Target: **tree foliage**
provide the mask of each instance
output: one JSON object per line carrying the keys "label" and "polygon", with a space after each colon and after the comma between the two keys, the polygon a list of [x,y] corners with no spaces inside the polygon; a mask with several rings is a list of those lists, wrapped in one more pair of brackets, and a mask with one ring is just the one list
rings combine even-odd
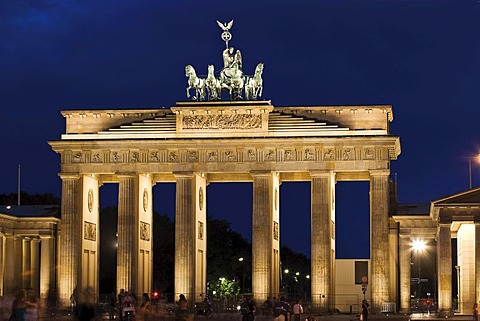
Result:
{"label": "tree foliage", "polygon": [[231,223],[224,220],[220,220],[209,218],[207,220],[207,277],[211,286],[221,278],[237,281],[242,292],[251,292],[251,276],[252,272],[251,267],[251,245],[238,233],[231,229]]}
{"label": "tree foliage", "polygon": [[157,290],[161,293],[174,293],[174,252],[175,228],[174,223],[167,215],[155,213],[154,212],[153,219],[153,290]]}
{"label": "tree foliage", "polygon": [[[55,196],[51,193],[38,193],[32,194],[22,191],[20,193],[20,201],[21,205],[61,205],[61,199]],[[12,193],[8,194],[0,194],[0,205],[16,205],[18,202],[18,193]]]}
{"label": "tree foliage", "polygon": [[224,300],[225,299],[230,299],[236,297],[240,292],[240,288],[237,282],[230,280],[226,278],[221,278],[215,281],[210,284],[210,291],[209,296],[216,300],[220,299]]}

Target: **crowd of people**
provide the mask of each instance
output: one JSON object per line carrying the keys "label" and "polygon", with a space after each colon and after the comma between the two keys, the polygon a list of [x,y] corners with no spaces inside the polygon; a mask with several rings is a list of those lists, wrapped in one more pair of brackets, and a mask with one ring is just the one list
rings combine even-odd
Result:
{"label": "crowd of people", "polygon": [[[152,311],[152,303],[148,293],[144,293],[140,299],[133,292],[122,289],[118,294],[112,293],[108,295],[106,303],[110,320],[127,321],[149,321],[158,311]],[[305,312],[302,301],[288,302],[284,296],[280,296],[278,300],[268,298],[261,306],[259,312],[252,297],[243,298],[239,306],[239,311],[242,316],[242,321],[254,321],[256,315],[260,314],[272,318],[276,321],[301,321],[306,319],[301,317]],[[4,307],[11,304],[11,314],[3,319],[10,321],[39,321],[39,300],[33,288],[15,290],[14,300],[10,302],[2,302]],[[75,289],[70,298],[72,313],[78,321],[91,321],[95,319],[96,306],[95,302],[96,298],[92,288],[86,288],[79,294]],[[169,312],[174,314],[175,321],[191,321],[197,312],[197,303],[191,308],[185,295],[180,294],[173,310]],[[363,301],[360,315],[360,321],[367,321],[370,310],[367,302]],[[206,298],[201,306],[203,315],[208,316],[211,312],[211,304]],[[473,310],[474,321],[478,321],[478,309],[476,303]],[[155,303],[153,307],[159,307]]]}

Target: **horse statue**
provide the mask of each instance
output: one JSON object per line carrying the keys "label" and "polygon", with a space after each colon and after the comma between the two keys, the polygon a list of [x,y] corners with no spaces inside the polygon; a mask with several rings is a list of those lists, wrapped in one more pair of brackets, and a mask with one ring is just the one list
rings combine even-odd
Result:
{"label": "horse statue", "polygon": [[197,77],[195,70],[192,65],[187,65],[185,68],[186,75],[188,78],[188,87],[186,88],[187,98],[190,98],[190,91],[191,89],[195,89],[195,95],[191,98],[194,100],[200,101],[205,100],[205,79]]}
{"label": "horse statue", "polygon": [[214,66],[212,65],[208,65],[208,74],[206,79],[205,80],[205,85],[207,90],[208,96],[208,100],[219,100],[221,97],[221,85],[220,80],[216,79],[214,75]]}
{"label": "horse statue", "polygon": [[256,100],[257,98],[262,96],[263,86],[263,81],[262,76],[264,65],[263,63],[259,63],[256,67],[254,76],[252,77],[248,77],[245,86],[245,95],[247,100]]}

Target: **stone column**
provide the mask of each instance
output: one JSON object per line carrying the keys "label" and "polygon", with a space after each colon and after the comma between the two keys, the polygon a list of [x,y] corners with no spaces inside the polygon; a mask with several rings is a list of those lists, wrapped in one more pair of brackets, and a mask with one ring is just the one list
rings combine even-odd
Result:
{"label": "stone column", "polygon": [[370,201],[371,239],[370,243],[371,245],[371,286],[372,312],[379,312],[383,303],[390,301],[389,294],[389,265],[388,242],[389,224],[388,220],[389,216],[389,170],[370,171]]}
{"label": "stone column", "polygon": [[139,295],[143,293],[151,293],[152,289],[152,264],[153,257],[152,253],[153,245],[153,237],[152,233],[153,229],[152,192],[152,180],[149,174],[142,174],[138,176],[139,180],[138,198],[139,198],[138,218],[140,226],[139,227],[139,250],[137,254],[138,258],[138,272],[137,291]]}
{"label": "stone column", "polygon": [[5,295],[4,290],[4,285],[5,267],[5,258],[6,258],[4,250],[4,237],[3,233],[0,233],[0,296],[4,296]]}
{"label": "stone column", "polygon": [[23,261],[23,254],[24,256],[23,247],[23,237],[21,236],[16,236],[14,239],[14,255],[13,259],[15,263],[14,264],[15,271],[14,274],[14,286],[19,287],[23,287],[24,274]]}
{"label": "stone column", "polygon": [[32,273],[31,268],[31,238],[27,237],[25,237],[24,239],[23,237],[22,248],[23,255],[22,260],[22,288],[26,288],[31,286],[31,277]]}
{"label": "stone column", "polygon": [[60,174],[62,181],[61,215],[60,232],[60,238],[62,241],[59,254],[59,274],[58,278],[59,302],[61,307],[68,307],[70,297],[77,285],[79,269],[79,265],[81,242],[81,233],[82,227],[80,207],[81,205],[81,184],[78,175],[66,175]]}
{"label": "stone column", "polygon": [[137,289],[137,266],[136,255],[138,251],[138,231],[139,227],[137,210],[138,206],[137,189],[138,191],[138,175],[130,174],[132,175],[118,175],[119,183],[118,208],[118,236],[117,241],[118,245],[117,250],[117,292],[121,289],[130,290],[135,292]]}
{"label": "stone column", "polygon": [[196,300],[200,300],[205,297],[206,289],[206,230],[206,182],[204,175],[190,172],[174,173],[176,180],[176,205],[175,228],[175,296],[178,300],[178,295],[184,294],[191,305]]}
{"label": "stone column", "polygon": [[400,263],[399,261],[400,269],[400,313],[410,313],[411,289],[411,241],[408,235],[400,235],[400,256]]}
{"label": "stone column", "polygon": [[14,247],[14,241],[15,239],[13,235],[5,235],[5,256],[4,254],[5,259],[4,266],[4,275],[3,282],[4,280],[3,295],[6,296],[13,296],[13,290],[15,287],[15,275],[18,275],[18,271],[15,267],[15,259],[13,259],[15,254]]}
{"label": "stone column", "polygon": [[55,239],[50,236],[41,236],[41,243],[40,276],[40,299],[47,299],[49,291],[54,290],[55,282],[54,278],[55,274]]}
{"label": "stone column", "polygon": [[311,257],[311,296],[312,308],[317,311],[331,309],[333,302],[333,275],[332,266],[334,258],[332,247],[332,236],[333,230],[332,218],[334,207],[333,200],[335,179],[334,173],[329,172],[323,173],[311,173]]}
{"label": "stone column", "polygon": [[445,315],[450,313],[452,309],[452,259],[451,236],[451,222],[441,222],[439,225],[437,235],[437,251],[438,261],[437,265],[438,273],[438,307],[440,314]]}
{"label": "stone column", "polygon": [[480,300],[480,222],[475,222],[475,246],[474,244],[475,252],[475,260],[474,258],[475,266],[474,268],[475,272],[475,287],[476,291],[474,301],[478,303]]}
{"label": "stone column", "polygon": [[279,276],[281,272],[279,269],[279,259],[280,255],[279,248],[280,227],[279,216],[279,180],[276,173],[268,172],[256,172],[252,173],[253,179],[253,206],[252,229],[252,288],[253,296],[256,302],[263,302],[269,297],[278,296],[280,284],[279,283]]}
{"label": "stone column", "polygon": [[39,291],[39,239],[34,237],[31,241],[31,260],[30,258],[31,264],[31,269],[30,287],[32,287],[37,295],[38,297]]}

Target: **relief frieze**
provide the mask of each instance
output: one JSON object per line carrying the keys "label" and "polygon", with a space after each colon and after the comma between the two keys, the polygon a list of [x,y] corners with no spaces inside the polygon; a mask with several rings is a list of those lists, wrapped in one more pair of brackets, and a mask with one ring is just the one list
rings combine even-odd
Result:
{"label": "relief frieze", "polygon": [[210,162],[216,162],[218,159],[218,152],[216,151],[208,151],[207,154],[207,161]]}
{"label": "relief frieze", "polygon": [[140,153],[137,151],[132,151],[130,154],[130,162],[131,162],[135,163],[140,162]]}
{"label": "relief frieze", "polygon": [[291,161],[295,160],[295,151],[290,149],[284,151],[284,160],[287,161]]}
{"label": "relief frieze", "polygon": [[100,153],[96,152],[94,153],[93,153],[91,157],[91,161],[94,163],[100,163],[102,162],[101,155]]}
{"label": "relief frieze", "polygon": [[110,162],[115,163],[117,163],[121,161],[121,156],[119,152],[115,151],[113,151],[112,153],[111,151],[110,158]]}
{"label": "relief frieze", "polygon": [[249,149],[247,152],[247,159],[250,161],[255,161],[256,159],[256,153],[254,149]]}
{"label": "relief frieze", "polygon": [[74,153],[73,151],[72,158],[72,162],[75,163],[80,163],[84,161],[84,154],[80,151],[75,151]]}
{"label": "relief frieze", "polygon": [[168,161],[171,162],[178,162],[179,159],[179,155],[177,151],[170,151],[168,155]]}
{"label": "relief frieze", "polygon": [[375,155],[374,150],[373,148],[369,148],[364,150],[364,159],[369,160],[373,160],[375,159]]}
{"label": "relief frieze", "polygon": [[335,152],[333,148],[329,148],[325,149],[323,156],[324,160],[334,160],[335,158]]}
{"label": "relief frieze", "polygon": [[270,161],[276,160],[275,159],[275,150],[271,149],[272,150],[267,150],[265,154],[265,160]]}
{"label": "relief frieze", "polygon": [[231,114],[229,115],[200,115],[184,116],[182,120],[182,128],[185,129],[254,129],[262,127],[262,120],[261,115],[241,114]]}
{"label": "relief frieze", "polygon": [[310,149],[305,149],[304,152],[304,160],[309,161],[311,161],[315,159],[314,154],[314,150]]}
{"label": "relief frieze", "polygon": [[236,161],[237,157],[236,151],[234,150],[226,150],[224,156],[225,154],[225,160],[228,161]]}
{"label": "relief frieze", "polygon": [[96,241],[96,224],[90,222],[84,221],[84,238],[85,240]]}
{"label": "relief frieze", "polygon": [[140,239],[144,241],[150,241],[150,224],[145,222],[140,221]]}
{"label": "relief frieze", "polygon": [[197,151],[188,151],[187,154],[187,158],[188,162],[197,162],[198,160],[198,156]]}
{"label": "relief frieze", "polygon": [[160,161],[159,152],[157,151],[151,151],[149,155],[149,161],[152,162],[158,162]]}
{"label": "relief frieze", "polygon": [[347,148],[343,150],[342,154],[342,158],[344,161],[351,160],[353,155],[353,153],[352,149],[348,148]]}

